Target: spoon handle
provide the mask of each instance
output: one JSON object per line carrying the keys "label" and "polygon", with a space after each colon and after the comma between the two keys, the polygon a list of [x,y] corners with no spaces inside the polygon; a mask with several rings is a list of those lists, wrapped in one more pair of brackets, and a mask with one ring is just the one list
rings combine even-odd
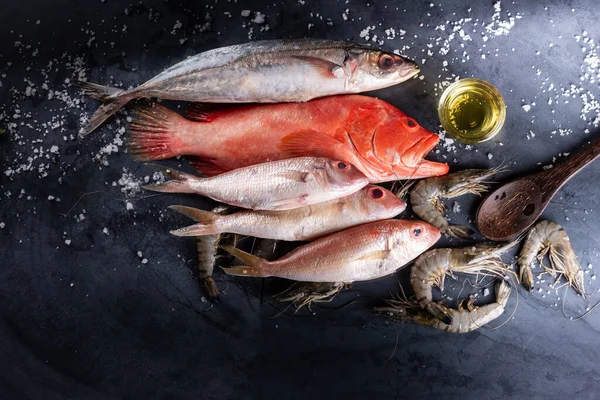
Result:
{"label": "spoon handle", "polygon": [[544,182],[541,188],[545,195],[553,196],[554,192],[564,185],[566,182],[580,170],[596,159],[600,156],[600,140],[597,140],[586,146],[584,150],[570,157],[565,161],[559,164],[550,170],[541,172],[544,176]]}

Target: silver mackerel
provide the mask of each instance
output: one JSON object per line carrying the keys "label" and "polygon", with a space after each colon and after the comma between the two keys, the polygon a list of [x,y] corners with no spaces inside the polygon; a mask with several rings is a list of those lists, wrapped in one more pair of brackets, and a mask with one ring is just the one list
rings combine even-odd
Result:
{"label": "silver mackerel", "polygon": [[399,55],[361,45],[340,41],[302,39],[298,40],[278,40],[258,41],[214,49],[191,57],[169,68],[155,77],[133,89],[123,90],[86,82],[78,82],[86,94],[105,103],[93,114],[88,124],[80,130],[82,137],[91,132],[132,99],[152,97],[183,101],[222,103],[302,102],[323,96],[363,92],[391,86],[405,81],[418,73],[419,69],[415,63]]}

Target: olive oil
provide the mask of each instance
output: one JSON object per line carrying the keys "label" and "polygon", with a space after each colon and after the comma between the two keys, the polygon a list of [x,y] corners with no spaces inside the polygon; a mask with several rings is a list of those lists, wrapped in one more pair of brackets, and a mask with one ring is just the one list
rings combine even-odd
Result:
{"label": "olive oil", "polygon": [[438,112],[442,126],[450,136],[462,142],[471,144],[478,143],[491,139],[499,132],[504,122],[506,114],[506,108],[502,97],[498,90],[488,83],[479,79],[469,78],[457,81],[448,87],[443,94],[438,107]]}

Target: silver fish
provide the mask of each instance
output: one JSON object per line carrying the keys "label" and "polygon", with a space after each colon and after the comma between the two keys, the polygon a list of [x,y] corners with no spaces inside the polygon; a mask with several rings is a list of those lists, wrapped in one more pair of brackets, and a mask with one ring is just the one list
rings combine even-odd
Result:
{"label": "silver fish", "polygon": [[255,211],[245,210],[227,215],[222,215],[190,207],[179,206],[168,207],[190,217],[200,223],[170,232],[178,236],[190,236],[211,235],[229,232],[243,235],[280,240],[295,241],[311,240],[321,236],[353,226],[374,221],[392,218],[405,210],[406,204],[389,191],[381,187],[370,185],[348,196],[309,206],[286,211]]}
{"label": "silver fish", "polygon": [[86,94],[105,103],[93,114],[88,124],[79,132],[83,136],[89,134],[132,99],[152,97],[182,101],[226,103],[281,102],[302,102],[329,95],[356,93],[388,87],[405,81],[420,72],[417,64],[401,56],[365,46],[341,41],[300,39],[302,40],[277,40],[259,41],[219,48],[201,53],[176,64],[138,87],[128,90],[119,89],[86,82],[78,82]]}
{"label": "silver fish", "polygon": [[275,161],[241,168],[212,177],[202,178],[172,169],[156,166],[173,180],[155,185],[145,186],[145,189],[161,192],[176,193],[196,193],[230,205],[255,210],[288,210],[327,201],[346,196],[359,190],[368,184],[368,180],[360,171],[350,164],[318,157],[301,157]]}

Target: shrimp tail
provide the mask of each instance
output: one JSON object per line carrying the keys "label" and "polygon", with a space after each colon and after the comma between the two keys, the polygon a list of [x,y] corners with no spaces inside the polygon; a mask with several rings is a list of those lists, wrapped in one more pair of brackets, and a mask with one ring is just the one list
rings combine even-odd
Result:
{"label": "shrimp tail", "polygon": [[431,302],[427,304],[426,309],[428,311],[435,317],[439,320],[448,325],[452,324],[452,318],[449,314],[444,307],[439,304],[434,302]]}
{"label": "shrimp tail", "polygon": [[202,279],[204,289],[207,295],[211,298],[216,298],[219,296],[219,292],[216,284],[212,276],[209,276]]}
{"label": "shrimp tail", "polygon": [[76,81],[75,85],[81,88],[85,94],[95,99],[103,102],[103,103],[90,118],[89,122],[83,127],[81,129],[79,133],[81,137],[84,137],[96,129],[101,125],[133,98],[133,97],[126,95],[127,91],[125,90],[84,81]]}
{"label": "shrimp tail", "polygon": [[128,149],[135,159],[142,161],[164,159],[174,157],[179,155],[175,145],[178,133],[186,122],[186,120],[178,114],[161,105],[155,103],[151,105],[137,106],[134,110],[135,116],[129,128],[130,132],[128,140]]}
{"label": "shrimp tail", "polygon": [[521,265],[519,271],[519,279],[520,281],[526,289],[530,292],[532,292],[534,288],[534,283],[532,271],[530,266],[528,265]]}
{"label": "shrimp tail", "polygon": [[265,277],[269,276],[264,269],[265,260],[231,246],[219,246],[225,251],[241,261],[242,262],[248,265],[227,268],[223,268],[223,271],[229,275],[240,276]]}
{"label": "shrimp tail", "polygon": [[158,192],[175,193],[195,193],[191,183],[197,183],[202,181],[203,179],[190,174],[173,169],[153,164],[150,166],[156,169],[164,175],[172,179],[172,180],[152,185],[147,185],[143,186],[144,189]]}
{"label": "shrimp tail", "polygon": [[446,233],[451,236],[458,239],[467,239],[471,237],[475,232],[467,227],[463,226],[455,225],[450,225],[447,229]]}
{"label": "shrimp tail", "polygon": [[199,223],[197,224],[171,231],[169,232],[176,236],[196,236],[211,235],[220,233],[215,223],[220,218],[216,213],[211,212],[189,207],[177,205],[174,205],[167,207],[191,218]]}

